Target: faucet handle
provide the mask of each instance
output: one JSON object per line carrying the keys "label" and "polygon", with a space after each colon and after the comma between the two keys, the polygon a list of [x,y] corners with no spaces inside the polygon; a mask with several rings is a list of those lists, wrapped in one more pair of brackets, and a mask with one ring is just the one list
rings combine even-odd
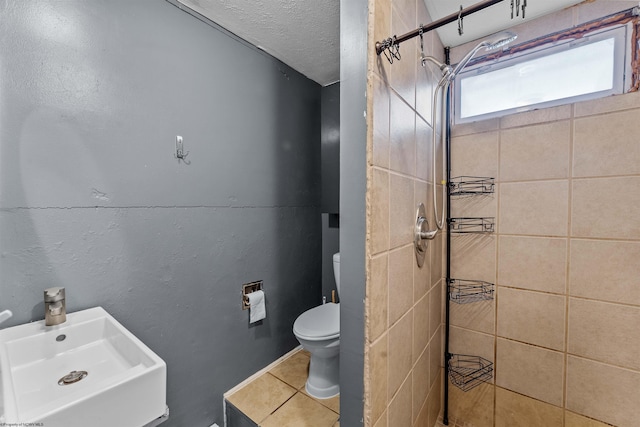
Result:
{"label": "faucet handle", "polygon": [[52,315],[57,316],[62,314],[63,313],[63,309],[64,307],[61,301],[56,301],[58,302],[51,303],[49,306],[49,314]]}
{"label": "faucet handle", "polygon": [[45,288],[44,294],[44,298],[45,302],[50,302],[48,303],[60,301],[65,299],[65,288],[63,287],[54,287],[46,289]]}
{"label": "faucet handle", "polygon": [[2,323],[12,317],[13,313],[9,310],[5,310],[1,312],[0,313],[0,323]]}

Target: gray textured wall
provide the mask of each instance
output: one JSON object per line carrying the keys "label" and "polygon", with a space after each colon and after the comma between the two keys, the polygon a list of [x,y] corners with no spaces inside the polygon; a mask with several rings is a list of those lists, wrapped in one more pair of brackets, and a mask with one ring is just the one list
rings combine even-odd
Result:
{"label": "gray textured wall", "polygon": [[332,290],[336,290],[333,268],[333,254],[339,251],[339,228],[329,222],[329,214],[333,214],[334,218],[338,216],[339,210],[340,182],[340,82],[322,88],[321,95],[321,180],[322,195],[321,197],[322,225],[322,294],[330,300]]}
{"label": "gray textured wall", "polygon": [[339,213],[340,193],[340,82],[322,88],[321,95],[321,167],[322,184],[321,209],[323,213]]}
{"label": "gray textured wall", "polygon": [[[0,1],[0,295],[0,309],[11,309],[15,316],[8,325],[43,319],[42,290],[51,286],[66,286],[69,312],[101,305],[168,362],[168,426],[206,427],[215,422],[222,425],[222,393],[297,345],[291,326],[297,315],[319,302],[321,290],[320,146],[320,87],[281,63],[163,0],[118,0],[12,1]],[[267,319],[257,326],[248,325],[248,312],[240,310],[240,284],[263,278],[267,297]],[[190,165],[175,160],[175,135],[183,135]]]}
{"label": "gray textured wall", "polygon": [[[329,214],[322,213],[322,295],[327,297],[327,302],[331,300],[332,291],[337,289],[334,276],[333,261],[333,255],[340,250],[339,245],[340,229],[335,227],[331,227],[329,223]],[[336,300],[339,301],[339,295],[335,295],[337,296]]]}

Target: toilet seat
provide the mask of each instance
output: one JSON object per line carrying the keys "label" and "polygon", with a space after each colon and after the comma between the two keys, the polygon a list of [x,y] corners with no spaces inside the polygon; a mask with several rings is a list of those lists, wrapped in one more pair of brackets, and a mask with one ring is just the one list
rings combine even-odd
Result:
{"label": "toilet seat", "polygon": [[332,303],[328,303],[313,308],[306,311],[299,316],[294,323],[293,327],[293,331],[296,336],[303,339],[311,341],[318,341],[339,338],[340,332],[339,304]]}

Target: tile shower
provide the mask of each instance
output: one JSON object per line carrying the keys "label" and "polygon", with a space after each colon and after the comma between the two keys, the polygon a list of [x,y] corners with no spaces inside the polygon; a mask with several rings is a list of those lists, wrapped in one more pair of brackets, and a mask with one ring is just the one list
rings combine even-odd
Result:
{"label": "tile shower", "polygon": [[[452,265],[455,274],[464,275],[471,271],[488,281],[497,280],[497,299],[476,305],[452,306],[452,352],[476,352],[496,363],[495,384],[487,384],[465,394],[452,389],[451,417],[466,425],[491,426],[535,425],[556,426],[603,425],[634,426],[640,416],[636,403],[640,397],[640,369],[635,356],[638,350],[637,331],[640,326],[640,301],[637,297],[638,257],[640,253],[640,222],[637,215],[640,204],[640,168],[636,160],[639,154],[635,125],[640,115],[640,94],[629,94],[510,116],[478,125],[456,127],[452,145],[455,172],[472,169],[474,173],[497,176],[498,193],[478,204],[465,200],[455,202],[451,208],[458,213],[479,212],[498,217],[498,232],[493,236],[454,242]],[[478,150],[466,150],[473,143]]]}
{"label": "tile shower", "polygon": [[[367,253],[368,271],[365,314],[365,426],[387,426],[434,425],[441,407],[442,361],[442,240],[441,235],[429,243],[426,262],[422,268],[417,268],[413,247],[413,234],[410,226],[415,220],[416,205],[423,201],[431,212],[430,176],[431,142],[431,91],[437,81],[428,68],[417,67],[418,43],[414,39],[403,46],[403,56],[417,60],[404,60],[390,65],[384,57],[370,57],[368,77],[369,86],[368,197],[367,226],[368,230]],[[423,1],[404,2],[379,0],[369,4],[373,15],[370,34],[371,53],[374,41],[413,30],[419,23],[431,21]],[[427,33],[424,39],[425,53],[441,56],[443,47],[436,36]]]}
{"label": "tile shower", "polygon": [[[640,304],[638,288],[640,245],[640,154],[636,128],[640,115],[640,95],[634,93],[518,114],[453,127],[451,176],[471,175],[496,177],[495,194],[452,201],[452,217],[481,216],[496,217],[495,234],[451,238],[452,277],[470,277],[496,284],[494,300],[465,305],[452,304],[450,353],[476,354],[496,364],[493,379],[465,393],[450,384],[449,426],[546,426],[570,427],[635,426],[640,418],[640,367],[637,362]],[[371,54],[368,73],[368,213],[365,378],[365,426],[434,426],[441,407],[442,359],[443,241],[430,242],[429,274],[417,268],[409,244],[409,228],[417,202],[430,198],[431,182],[421,164],[429,164],[429,106],[421,103],[432,91],[434,78],[418,66],[419,41],[402,43],[403,60],[391,65]],[[392,34],[402,34],[429,20],[421,1],[370,0],[369,47]],[[628,7],[632,2],[594,1],[565,10],[524,29],[525,35],[546,34],[553,26],[574,25]],[[425,35],[426,54],[443,51],[437,36]],[[452,51],[453,63],[468,48]]]}

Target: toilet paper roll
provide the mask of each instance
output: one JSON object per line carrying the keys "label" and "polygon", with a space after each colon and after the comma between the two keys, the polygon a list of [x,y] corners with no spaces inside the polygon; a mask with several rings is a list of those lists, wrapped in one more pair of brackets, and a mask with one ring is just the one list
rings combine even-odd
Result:
{"label": "toilet paper roll", "polygon": [[254,323],[263,319],[266,317],[265,296],[263,290],[259,290],[248,294],[248,296],[250,307],[250,323]]}

